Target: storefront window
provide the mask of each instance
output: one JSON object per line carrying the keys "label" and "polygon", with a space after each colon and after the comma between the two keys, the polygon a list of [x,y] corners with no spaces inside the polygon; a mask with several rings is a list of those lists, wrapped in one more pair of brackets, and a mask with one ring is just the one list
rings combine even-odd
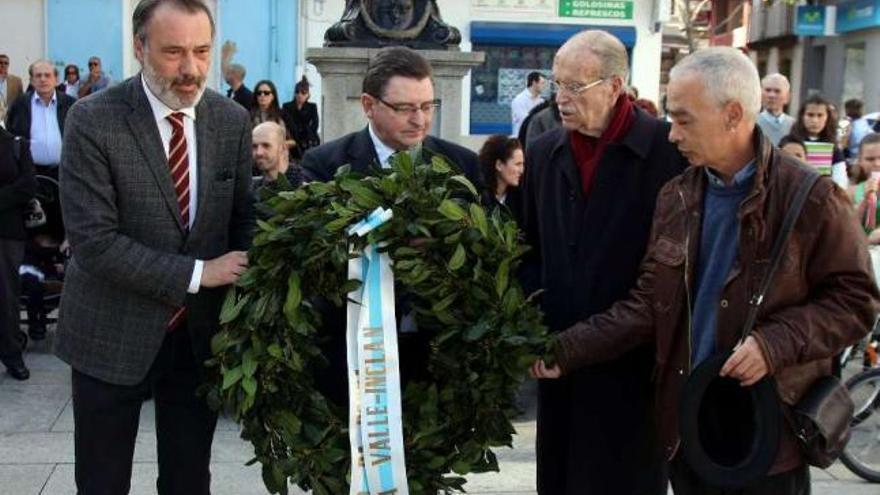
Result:
{"label": "storefront window", "polygon": [[[471,83],[471,134],[509,134],[511,129],[510,101],[526,87],[527,74],[536,70],[551,78],[552,62],[557,46],[514,46],[480,45],[474,44],[472,50],[486,52],[486,60],[484,64],[473,69]],[[549,83],[545,88],[544,98],[549,97]]]}

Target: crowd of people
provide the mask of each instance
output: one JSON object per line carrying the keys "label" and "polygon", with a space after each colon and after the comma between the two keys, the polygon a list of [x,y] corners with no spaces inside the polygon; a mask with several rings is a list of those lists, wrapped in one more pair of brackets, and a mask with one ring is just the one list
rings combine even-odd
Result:
{"label": "crowd of people", "polygon": [[[147,394],[155,398],[159,460],[158,493],[210,494],[209,460],[217,416],[198,395],[225,291],[248,267],[247,251],[260,209],[258,190],[289,189],[311,181],[329,181],[343,164],[367,175],[389,167],[394,153],[405,152],[424,163],[436,154],[450,159],[481,192],[480,203],[507,211],[520,225],[530,250],[520,272],[521,283],[540,306],[557,345],[553,364],[537,360],[529,370],[538,379],[537,482],[540,495],[599,493],[665,495],[670,480],[676,494],[725,494],[680,447],[689,438],[678,426],[686,383],[704,365],[718,361],[718,373],[748,388],[773,377],[782,407],[793,407],[817,380],[830,374],[832,357],[870,331],[880,306],[880,298],[867,253],[868,241],[879,244],[880,126],[877,114],[862,115],[858,104],[847,103],[848,128],[840,132],[835,105],[818,95],[805,99],[796,118],[784,114],[790,91],[786,77],[774,73],[761,80],[753,63],[733,48],[710,48],[688,55],[673,68],[663,109],[627,88],[630,67],[626,47],[610,33],[592,30],[578,33],[560,47],[553,60],[550,101],[539,96],[548,77],[533,71],[515,102],[514,136],[489,136],[478,153],[429,134],[437,104],[430,63],[416,51],[401,46],[378,49],[364,75],[360,100],[367,127],[320,145],[317,113],[305,77],[295,85],[293,100],[282,105],[274,82],[264,79],[247,88],[245,67],[230,60],[235,47],[223,46],[222,71],[230,89],[225,97],[205,88],[215,32],[211,11],[199,0],[140,0],[132,15],[133,41],[141,73],[113,85],[94,57],[86,81],[69,65],[59,86],[54,66],[44,59],[31,64],[29,90],[7,72],[8,57],[0,56],[0,84],[6,128],[0,131],[0,357],[14,379],[29,378],[18,342],[20,275],[32,288],[55,276],[64,278],[54,352],[72,367],[77,489],[81,494],[128,493],[140,407]],[[795,431],[785,424],[766,467],[736,494],[809,494],[809,471]],[[818,159],[846,176],[819,176],[795,225],[774,283],[750,328],[745,317],[792,199]],[[321,308],[328,368],[316,379],[326,396],[343,407],[348,401],[344,309]],[[432,337],[403,316],[399,347],[402,382],[424,378]],[[46,334],[38,299],[28,301],[32,339]],[[33,202],[43,187],[37,175],[59,186],[60,201]],[[812,143],[831,144],[830,156],[812,157]],[[21,269],[28,249],[41,259]]]}

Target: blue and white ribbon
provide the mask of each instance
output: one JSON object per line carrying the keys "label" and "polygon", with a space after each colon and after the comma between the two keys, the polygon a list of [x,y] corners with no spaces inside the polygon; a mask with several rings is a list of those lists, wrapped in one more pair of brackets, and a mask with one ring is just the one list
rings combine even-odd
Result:
{"label": "blue and white ribbon", "polygon": [[[394,282],[390,259],[387,254],[379,253],[377,244],[370,244],[359,257],[349,260],[349,278],[363,281],[361,287],[349,293],[349,302],[347,306],[347,336],[349,399],[349,431],[352,463],[349,495],[376,495],[389,494],[408,495],[403,442],[400,374],[395,311]],[[363,220],[349,228],[348,235],[363,236],[392,217],[392,211],[379,207]]]}

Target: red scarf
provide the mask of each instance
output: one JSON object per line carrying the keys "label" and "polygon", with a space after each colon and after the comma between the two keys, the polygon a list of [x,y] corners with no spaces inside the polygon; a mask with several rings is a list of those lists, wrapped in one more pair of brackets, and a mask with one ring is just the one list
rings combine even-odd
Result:
{"label": "red scarf", "polygon": [[635,116],[633,104],[626,94],[621,94],[613,110],[613,114],[607,128],[599,138],[588,136],[576,131],[569,132],[574,161],[580,173],[584,197],[588,194],[605,147],[610,143],[619,142],[629,131],[634,121]]}

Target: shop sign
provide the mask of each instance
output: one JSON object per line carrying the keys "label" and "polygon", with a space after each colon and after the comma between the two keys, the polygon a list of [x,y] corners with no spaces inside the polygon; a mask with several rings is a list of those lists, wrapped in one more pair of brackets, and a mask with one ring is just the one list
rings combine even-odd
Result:
{"label": "shop sign", "polygon": [[880,26],[880,0],[856,0],[838,4],[837,25],[837,32],[841,33]]}
{"label": "shop sign", "polygon": [[812,6],[806,5],[797,7],[797,13],[795,29],[795,34],[799,36],[824,36],[826,33],[825,29],[828,18],[827,12],[825,6]]}
{"label": "shop sign", "polygon": [[559,17],[566,17],[591,18],[598,19],[631,20],[633,17],[633,1],[595,0],[559,0]]}

